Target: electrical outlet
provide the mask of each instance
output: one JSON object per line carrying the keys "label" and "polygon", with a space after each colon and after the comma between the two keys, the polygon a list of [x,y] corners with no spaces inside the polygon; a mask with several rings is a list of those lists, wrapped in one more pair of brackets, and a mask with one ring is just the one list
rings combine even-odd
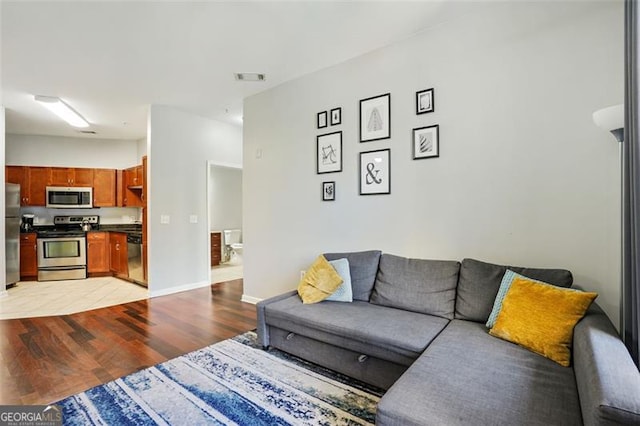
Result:
{"label": "electrical outlet", "polygon": [[163,224],[169,224],[170,222],[170,216],[168,215],[161,215],[160,218],[160,223]]}
{"label": "electrical outlet", "polygon": [[198,216],[196,215],[190,215],[190,223],[194,224],[198,223]]}
{"label": "electrical outlet", "polygon": [[300,273],[300,278],[301,280],[304,276],[306,272],[305,270],[301,270]]}

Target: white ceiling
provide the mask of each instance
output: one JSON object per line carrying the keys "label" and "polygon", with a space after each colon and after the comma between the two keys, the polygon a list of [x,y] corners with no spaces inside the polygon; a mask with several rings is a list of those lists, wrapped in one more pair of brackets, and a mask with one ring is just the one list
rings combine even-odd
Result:
{"label": "white ceiling", "polygon": [[[59,96],[83,115],[97,134],[94,138],[137,139],[146,136],[146,111],[149,104],[169,105],[202,116],[240,124],[243,98],[295,78],[341,62],[397,41],[467,12],[478,3],[455,1],[372,1],[334,2],[324,1],[246,2],[128,1],[47,1],[39,2],[2,0],[1,5],[2,69],[2,103],[6,109],[6,132],[10,133],[71,136],[84,136],[33,101],[33,95]],[[238,71],[265,72],[268,80],[262,83],[234,81],[233,73]]]}

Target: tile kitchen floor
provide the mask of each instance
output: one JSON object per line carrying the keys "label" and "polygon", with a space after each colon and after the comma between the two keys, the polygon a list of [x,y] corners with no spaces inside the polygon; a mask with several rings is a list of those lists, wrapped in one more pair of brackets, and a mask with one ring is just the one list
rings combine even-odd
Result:
{"label": "tile kitchen floor", "polygon": [[235,265],[226,263],[215,267],[211,267],[211,284],[216,283],[230,281],[243,278],[243,264]]}
{"label": "tile kitchen floor", "polygon": [[112,277],[101,277],[82,280],[54,281],[40,282],[34,281],[20,282],[14,287],[7,290],[8,295],[0,298],[0,319],[10,319],[70,314],[134,301],[148,298],[148,292],[146,288]]}

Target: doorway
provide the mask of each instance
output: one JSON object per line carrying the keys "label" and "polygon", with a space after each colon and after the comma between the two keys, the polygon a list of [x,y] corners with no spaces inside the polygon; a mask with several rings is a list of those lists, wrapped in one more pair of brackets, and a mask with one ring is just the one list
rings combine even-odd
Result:
{"label": "doorway", "polygon": [[208,211],[208,223],[211,265],[210,274],[210,283],[216,283],[243,278],[243,237],[242,214],[242,167],[225,165],[209,161],[207,165]]}

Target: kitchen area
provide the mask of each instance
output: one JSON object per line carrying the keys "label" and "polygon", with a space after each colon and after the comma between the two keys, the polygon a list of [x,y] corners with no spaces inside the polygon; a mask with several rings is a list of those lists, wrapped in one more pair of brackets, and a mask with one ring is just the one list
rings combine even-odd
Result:
{"label": "kitchen area", "polygon": [[[139,163],[123,168],[66,167],[35,165],[12,165],[8,154],[5,170],[6,204],[6,227],[7,297],[0,299],[0,319],[12,316],[10,311],[25,311],[12,305],[30,305],[28,311],[34,316],[71,313],[67,312],[52,312],[46,300],[50,294],[60,302],[71,303],[76,311],[147,298],[147,257],[146,196],[147,155],[140,156]],[[32,308],[39,304],[44,306],[34,314]],[[87,144],[87,139],[79,139],[72,142]]]}

